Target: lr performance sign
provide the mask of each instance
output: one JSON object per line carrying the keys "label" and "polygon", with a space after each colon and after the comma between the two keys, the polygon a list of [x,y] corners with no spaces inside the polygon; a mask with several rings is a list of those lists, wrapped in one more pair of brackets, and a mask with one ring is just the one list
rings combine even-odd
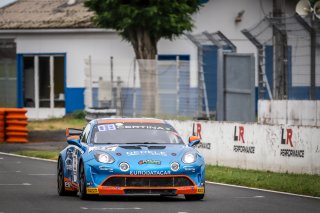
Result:
{"label": "lr performance sign", "polygon": [[285,132],[283,128],[282,130],[281,137],[281,144],[286,146],[288,148],[284,149],[281,149],[280,152],[280,156],[287,157],[293,157],[304,158],[304,150],[298,150],[294,149],[294,147],[292,141],[292,129],[286,129],[286,131]]}
{"label": "lr performance sign", "polygon": [[255,152],[255,147],[253,146],[249,146],[245,145],[245,139],[244,134],[245,130],[244,126],[239,126],[239,128],[236,127],[238,126],[235,126],[234,131],[234,142],[236,142],[242,145],[234,145],[233,150],[235,152],[246,153],[250,154],[254,154]]}
{"label": "lr performance sign", "polygon": [[[202,139],[202,132],[201,134],[202,128],[201,123],[197,123],[196,126],[195,125],[194,123],[193,128],[193,134],[201,138],[199,139]],[[206,149],[211,150],[211,143],[206,142],[202,142],[198,144],[197,147],[198,148],[202,149]],[[196,134],[195,131],[195,127],[196,127]]]}

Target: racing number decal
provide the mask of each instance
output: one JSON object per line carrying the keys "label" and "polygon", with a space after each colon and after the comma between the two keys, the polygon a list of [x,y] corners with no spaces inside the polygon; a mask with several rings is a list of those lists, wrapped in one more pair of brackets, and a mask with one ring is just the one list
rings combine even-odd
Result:
{"label": "racing number decal", "polygon": [[69,182],[65,182],[65,187],[67,188],[71,188],[72,186],[73,185]]}
{"label": "racing number decal", "polygon": [[99,192],[98,188],[87,188],[86,191],[87,194],[99,194]]}
{"label": "racing number decal", "polygon": [[98,128],[99,131],[109,131],[116,130],[116,126],[113,124],[109,124],[105,125],[99,125]]}

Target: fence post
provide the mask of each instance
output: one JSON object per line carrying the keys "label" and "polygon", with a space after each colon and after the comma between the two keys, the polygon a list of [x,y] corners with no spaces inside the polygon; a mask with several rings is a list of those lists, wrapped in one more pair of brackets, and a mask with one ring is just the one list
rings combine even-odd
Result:
{"label": "fence post", "polygon": [[85,59],[85,78],[86,76],[85,83],[85,90],[84,94],[85,100],[85,108],[89,108],[93,106],[92,93],[92,59],[90,54],[88,58],[89,59]]}

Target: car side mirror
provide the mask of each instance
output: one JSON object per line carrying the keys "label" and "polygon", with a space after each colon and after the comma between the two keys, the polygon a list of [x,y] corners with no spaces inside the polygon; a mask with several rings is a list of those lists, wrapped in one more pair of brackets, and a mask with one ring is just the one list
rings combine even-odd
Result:
{"label": "car side mirror", "polygon": [[67,138],[71,137],[75,139],[80,139],[81,133],[82,135],[83,130],[79,129],[70,128],[66,128],[66,136]]}
{"label": "car side mirror", "polygon": [[200,137],[196,136],[190,136],[189,138],[189,142],[188,146],[191,147],[192,147],[200,143]]}
{"label": "car side mirror", "polygon": [[70,137],[67,139],[67,143],[70,145],[74,145],[80,148],[82,147],[80,141],[80,139],[76,139],[72,137]]}

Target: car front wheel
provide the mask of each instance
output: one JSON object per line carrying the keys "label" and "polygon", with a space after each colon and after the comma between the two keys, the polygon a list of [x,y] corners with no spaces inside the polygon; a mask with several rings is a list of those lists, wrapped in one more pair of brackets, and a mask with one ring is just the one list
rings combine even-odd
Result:
{"label": "car front wheel", "polygon": [[58,195],[61,196],[66,196],[71,195],[69,196],[74,196],[78,193],[75,191],[69,191],[65,190],[64,174],[64,170],[63,163],[61,157],[60,157],[58,161],[57,168],[57,187]]}
{"label": "car front wheel", "polygon": [[86,180],[84,168],[83,163],[81,163],[79,175],[79,197],[84,200],[88,199],[88,196],[86,192]]}
{"label": "car front wheel", "polygon": [[66,191],[64,187],[64,175],[63,166],[61,158],[59,158],[57,168],[57,190],[59,195],[62,196],[66,195]]}

